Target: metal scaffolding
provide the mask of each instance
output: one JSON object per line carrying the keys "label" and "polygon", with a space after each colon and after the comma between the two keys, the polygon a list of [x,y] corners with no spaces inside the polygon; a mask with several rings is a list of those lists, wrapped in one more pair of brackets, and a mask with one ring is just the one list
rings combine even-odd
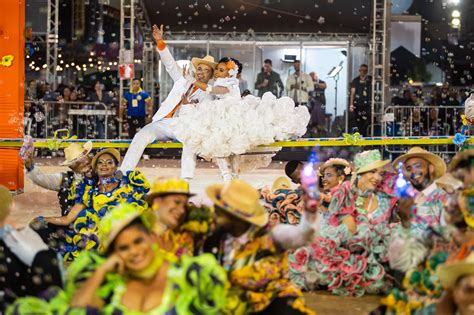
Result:
{"label": "metal scaffolding", "polygon": [[143,89],[149,93],[152,98],[154,98],[154,94],[155,76],[157,72],[157,62],[155,62],[156,58],[156,51],[153,42],[149,41],[143,43],[143,58],[142,62],[143,70]]}
{"label": "metal scaffolding", "polygon": [[266,33],[244,32],[175,32],[171,33],[166,33],[167,42],[174,40],[178,41],[185,40],[191,40],[195,42],[203,42],[203,43],[220,41],[221,42],[235,41],[238,42],[282,42],[351,42],[355,46],[361,44],[366,45],[368,41],[368,34],[358,33]]}
{"label": "metal scaffolding", "polygon": [[47,66],[46,71],[46,80],[55,90],[57,87],[57,67],[58,45],[58,31],[59,25],[58,21],[59,13],[59,0],[48,0],[47,23],[47,34],[46,41],[47,45],[46,56],[46,62]]}
{"label": "metal scaffolding", "polygon": [[143,71],[143,89],[148,92],[153,99],[155,98],[154,88],[155,84],[158,63],[157,62],[156,50],[154,48],[154,44],[152,34],[152,29],[150,20],[143,0],[137,0],[135,8],[135,14],[138,27],[144,41],[143,46],[142,73]]}
{"label": "metal scaffolding", "polygon": [[136,0],[135,7],[135,16],[139,30],[143,37],[144,41],[147,41],[151,42],[153,41],[152,34],[152,29],[150,20],[146,8],[144,1],[145,0]]}
{"label": "metal scaffolding", "polygon": [[85,5],[84,0],[74,0],[73,3],[73,30],[72,35],[73,33],[73,39],[77,40],[81,40],[85,34]]}
{"label": "metal scaffolding", "polygon": [[[134,34],[135,16],[134,11],[135,5],[135,0],[121,0],[121,4],[120,29],[120,40],[119,63],[122,64],[134,64]],[[119,91],[120,95],[120,104],[122,104],[124,88],[124,80],[120,80],[120,87]],[[122,124],[119,124],[119,136],[123,135],[122,134]]]}
{"label": "metal scaffolding", "polygon": [[371,135],[374,136],[374,125],[382,122],[384,110],[384,105],[388,96],[389,74],[389,52],[390,40],[388,23],[390,23],[391,13],[391,0],[373,0],[372,36],[371,43],[371,73],[372,79],[371,114]]}

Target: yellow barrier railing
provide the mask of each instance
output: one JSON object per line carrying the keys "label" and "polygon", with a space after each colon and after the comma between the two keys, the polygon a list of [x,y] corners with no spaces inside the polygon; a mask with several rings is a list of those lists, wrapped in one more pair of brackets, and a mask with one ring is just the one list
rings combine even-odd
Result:
{"label": "yellow barrier railing", "polygon": [[[372,137],[362,138],[356,141],[349,141],[344,138],[304,138],[293,140],[275,142],[261,147],[310,147],[319,146],[323,147],[348,146],[375,146],[398,145],[453,145],[454,136],[434,136],[430,137]],[[91,140],[94,148],[129,148],[131,140]],[[165,149],[178,148],[182,148],[182,144],[177,141],[157,141],[147,146],[147,148],[161,148]],[[23,139],[13,138],[0,139],[0,147],[22,147]],[[37,148],[48,148],[47,139],[34,139],[34,146]],[[58,147],[65,147],[74,142],[85,142],[90,140],[80,139],[62,140]],[[464,144],[474,144],[474,137],[468,137]]]}

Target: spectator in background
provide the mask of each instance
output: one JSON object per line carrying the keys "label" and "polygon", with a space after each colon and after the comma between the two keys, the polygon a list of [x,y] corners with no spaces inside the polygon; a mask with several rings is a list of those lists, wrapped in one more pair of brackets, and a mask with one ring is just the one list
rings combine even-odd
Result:
{"label": "spectator in background", "polygon": [[325,136],[327,131],[326,124],[326,117],[325,104],[326,106],[325,89],[328,87],[324,81],[318,79],[316,72],[311,72],[310,75],[314,86],[314,90],[309,93],[309,106],[311,115],[311,119],[308,128],[309,133],[311,137],[320,137]]}
{"label": "spectator in background", "polygon": [[38,88],[37,98],[39,99],[43,99],[45,101],[56,101],[57,97],[57,95],[56,93],[52,91],[50,84],[47,82],[43,82],[45,83],[40,84]]}
{"label": "spectator in background", "polygon": [[59,128],[67,128],[68,110],[70,108],[72,100],[71,97],[73,89],[69,86],[64,86],[61,91],[60,89],[60,94],[57,98],[57,102],[65,102],[68,104],[58,104],[52,108],[55,108],[59,122]]}
{"label": "spectator in background", "polygon": [[[94,92],[89,96],[88,101],[93,102],[97,102],[105,104],[108,107],[112,102],[110,96],[104,90],[104,85],[100,81],[96,81],[94,88]],[[92,134],[92,138],[96,138],[105,139],[105,118],[103,115],[99,115],[95,117],[89,117],[89,119],[92,118],[93,122],[95,119],[95,131],[93,136]],[[99,110],[103,110],[102,106],[94,106],[94,109]]]}
{"label": "spectator in background", "polygon": [[79,86],[77,89],[77,101],[83,102],[86,101],[87,95],[86,90],[84,86]]}
{"label": "spectator in background", "polygon": [[262,72],[258,74],[256,82],[255,87],[258,91],[258,97],[262,97],[264,93],[269,92],[273,93],[275,96],[280,97],[284,88],[283,84],[281,80],[280,75],[272,70],[272,61],[269,59],[265,59]]}
{"label": "spectator in background", "polygon": [[308,101],[309,95],[308,93],[314,90],[314,84],[312,78],[307,74],[301,71],[301,63],[299,60],[295,60],[294,65],[295,72],[288,77],[286,84],[286,89],[289,97],[293,99],[296,105],[303,105],[309,107]]}
{"label": "spectator in background", "polygon": [[460,105],[457,99],[456,95],[453,95],[453,90],[450,91],[449,87],[446,83],[441,89],[435,100],[435,105],[441,106],[438,110],[438,123],[440,130],[441,134],[447,135],[454,134],[454,132],[456,125],[455,109],[451,108],[444,108],[442,107],[454,106],[458,106]]}
{"label": "spectator in background", "polygon": [[398,105],[407,106],[413,106],[415,105],[413,99],[412,92],[411,94],[410,90],[407,89],[403,91],[403,96],[398,101]]}
{"label": "spectator in background", "polygon": [[37,98],[37,84],[36,80],[30,80],[29,82],[28,80],[28,85],[26,90],[25,93],[25,99],[30,100],[36,100]]}
{"label": "spectator in background", "polygon": [[238,73],[237,76],[238,81],[239,79],[239,88],[242,94],[244,93],[244,91],[248,90],[248,82],[244,79],[242,77],[242,73]]}
{"label": "spectator in background", "polygon": [[316,72],[310,72],[310,76],[313,82],[314,88],[309,94],[310,94],[310,98],[311,100],[315,100],[319,101],[324,107],[326,105],[325,90],[327,87],[327,85],[325,81],[319,79]]}
{"label": "spectator in background", "polygon": [[128,129],[129,139],[133,139],[136,133],[147,124],[151,122],[153,111],[152,104],[152,100],[148,93],[142,90],[139,79],[136,78],[132,80],[132,85],[130,91],[125,92],[122,106],[120,110],[119,118],[122,119],[123,115],[123,108],[127,108],[127,115]]}
{"label": "spectator in background", "polygon": [[372,82],[372,78],[368,74],[368,66],[365,64],[361,64],[359,70],[359,76],[353,79],[350,90],[349,115],[349,125],[350,129],[356,127],[362,135],[366,135],[370,133],[369,127],[371,124],[371,104]]}

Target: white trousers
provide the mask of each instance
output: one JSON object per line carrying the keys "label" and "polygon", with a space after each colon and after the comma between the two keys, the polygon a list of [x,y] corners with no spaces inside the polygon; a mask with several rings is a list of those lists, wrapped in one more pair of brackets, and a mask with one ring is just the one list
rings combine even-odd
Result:
{"label": "white trousers", "polygon": [[[173,117],[168,119],[164,119],[148,124],[135,135],[121,165],[121,171],[125,173],[126,172],[135,169],[146,147],[156,140],[176,140],[171,124]],[[181,178],[188,179],[193,179],[196,166],[196,154],[195,154],[185,147],[183,147],[181,162]]]}
{"label": "white trousers", "polygon": [[240,175],[240,170],[238,156],[233,155],[225,158],[215,158],[214,160],[215,162],[218,166],[221,172],[221,175],[224,181],[224,182],[228,182],[232,180],[233,179],[238,179]]}

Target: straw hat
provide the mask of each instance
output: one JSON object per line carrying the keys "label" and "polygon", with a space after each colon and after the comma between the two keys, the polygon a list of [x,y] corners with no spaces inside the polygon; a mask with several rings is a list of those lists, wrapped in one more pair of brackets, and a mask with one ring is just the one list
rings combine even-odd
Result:
{"label": "straw hat", "polygon": [[147,222],[144,215],[135,207],[131,204],[123,203],[114,208],[107,214],[103,217],[99,223],[98,228],[98,235],[100,246],[100,251],[104,253],[108,251],[109,247],[120,233],[123,229],[136,219],[141,218],[144,224],[149,228],[151,226]]}
{"label": "straw hat", "polygon": [[214,70],[217,64],[212,56],[208,55],[207,54],[204,58],[200,58],[194,57],[191,61],[195,69],[197,69],[198,65],[201,64],[205,64],[209,66]]}
{"label": "straw hat", "polygon": [[445,264],[439,266],[437,270],[438,275],[441,283],[445,288],[453,288],[458,280],[461,276],[474,275],[474,242],[472,241],[467,243],[463,244],[459,252],[455,255],[450,257]]}
{"label": "straw hat", "polygon": [[119,164],[121,161],[121,156],[119,151],[113,148],[106,148],[108,149],[103,149],[97,152],[93,158],[92,161],[92,168],[95,169],[98,158],[106,153],[112,155],[117,161]]}
{"label": "straw hat", "polygon": [[180,179],[174,179],[158,178],[153,182],[152,187],[150,191],[145,198],[146,202],[150,205],[153,203],[153,199],[157,197],[165,195],[178,194],[186,195],[190,197],[196,195],[190,193],[189,184],[187,181]]}
{"label": "straw hat", "polygon": [[208,196],[214,204],[218,206],[230,214],[240,219],[248,222],[254,225],[262,227],[266,225],[268,221],[268,216],[264,207],[260,204],[259,199],[260,196],[257,190],[243,180],[235,179],[225,184],[217,184],[207,187],[206,192]]}
{"label": "straw hat", "polygon": [[329,158],[321,167],[320,165],[319,172],[320,176],[322,176],[325,169],[331,166],[335,166],[336,165],[345,167],[344,172],[346,176],[350,175],[353,171],[351,164],[346,160],[341,158]]}
{"label": "straw hat", "polygon": [[382,156],[379,150],[369,150],[356,154],[354,161],[355,166],[356,170],[356,174],[360,174],[365,173],[374,169],[379,169],[377,168],[383,167],[389,164],[391,160],[382,160]]}
{"label": "straw hat", "polygon": [[393,164],[396,168],[400,162],[405,163],[409,159],[417,157],[423,159],[427,161],[434,166],[435,170],[435,179],[439,178],[446,172],[447,168],[446,164],[442,158],[437,155],[430,152],[420,147],[413,147],[405,154],[395,159]]}
{"label": "straw hat", "polygon": [[449,172],[451,172],[456,169],[458,165],[462,162],[466,160],[468,160],[471,162],[471,166],[473,162],[474,164],[474,149],[467,149],[469,150],[464,150],[456,154],[449,165]]}
{"label": "straw hat", "polygon": [[291,185],[287,177],[283,176],[279,177],[274,181],[274,182],[272,186],[272,192],[274,192],[279,189],[290,189],[291,187]]}
{"label": "straw hat", "polygon": [[79,143],[73,143],[64,149],[65,157],[65,161],[60,165],[63,166],[69,166],[73,164],[82,158],[88,155],[92,149],[92,143],[93,142],[89,141],[84,144],[83,145]]}
{"label": "straw hat", "polygon": [[13,199],[12,195],[8,189],[3,186],[0,186],[0,222],[4,220],[9,216],[11,210],[12,202],[13,204]]}

